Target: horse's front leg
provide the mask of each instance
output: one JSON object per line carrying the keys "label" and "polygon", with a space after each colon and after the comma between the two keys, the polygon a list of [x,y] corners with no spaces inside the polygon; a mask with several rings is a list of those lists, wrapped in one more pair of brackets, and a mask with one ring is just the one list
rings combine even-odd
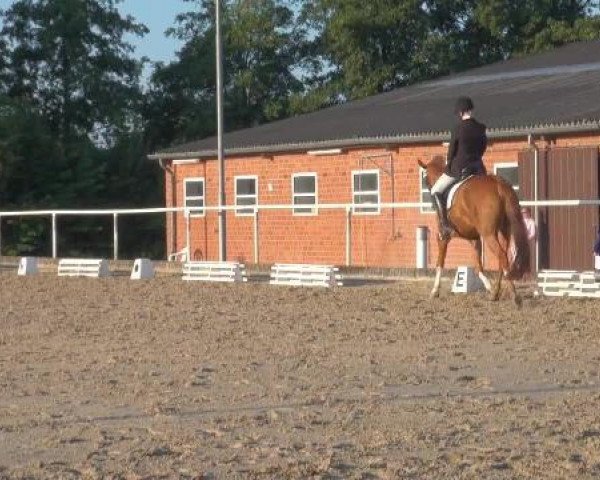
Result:
{"label": "horse's front leg", "polygon": [[444,267],[447,251],[449,239],[440,239],[438,236],[438,255],[436,267],[436,274],[433,288],[430,295],[430,298],[435,298],[439,296],[439,292],[441,280],[442,271]]}
{"label": "horse's front leg", "polygon": [[476,272],[488,292],[491,292],[492,288],[490,281],[484,273],[482,262],[482,253],[483,249],[481,237],[473,241],[475,266]]}

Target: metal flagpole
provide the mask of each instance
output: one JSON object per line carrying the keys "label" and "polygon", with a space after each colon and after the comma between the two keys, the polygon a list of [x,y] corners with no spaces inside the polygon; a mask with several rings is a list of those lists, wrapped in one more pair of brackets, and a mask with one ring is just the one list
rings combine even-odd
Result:
{"label": "metal flagpole", "polygon": [[216,85],[217,107],[217,124],[218,146],[217,151],[218,155],[219,193],[218,203],[219,209],[218,216],[219,220],[219,261],[225,261],[227,257],[226,250],[226,211],[221,209],[225,204],[225,178],[224,163],[223,140],[223,72],[222,50],[221,29],[221,0],[215,0],[216,6]]}

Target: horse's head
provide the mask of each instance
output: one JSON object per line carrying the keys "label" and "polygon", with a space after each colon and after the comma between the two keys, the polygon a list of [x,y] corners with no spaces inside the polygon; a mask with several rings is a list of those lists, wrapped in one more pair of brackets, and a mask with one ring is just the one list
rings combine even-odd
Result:
{"label": "horse's head", "polygon": [[430,189],[443,172],[445,167],[444,160],[443,156],[434,156],[432,160],[426,163],[419,159],[418,163],[421,168],[425,170],[426,176],[426,183]]}

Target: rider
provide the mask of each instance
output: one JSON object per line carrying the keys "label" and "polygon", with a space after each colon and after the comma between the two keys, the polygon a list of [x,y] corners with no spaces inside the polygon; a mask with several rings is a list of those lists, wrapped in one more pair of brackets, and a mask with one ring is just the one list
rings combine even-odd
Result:
{"label": "rider", "polygon": [[472,100],[468,97],[459,97],[456,102],[455,113],[459,116],[459,121],[452,130],[447,157],[446,168],[444,172],[435,183],[431,190],[434,208],[437,212],[439,221],[439,231],[441,239],[448,239],[452,233],[452,229],[448,221],[446,207],[443,197],[446,191],[455,183],[469,175],[478,174],[486,175],[486,171],[482,161],[482,157],[487,145],[486,127],[471,116],[474,106]]}

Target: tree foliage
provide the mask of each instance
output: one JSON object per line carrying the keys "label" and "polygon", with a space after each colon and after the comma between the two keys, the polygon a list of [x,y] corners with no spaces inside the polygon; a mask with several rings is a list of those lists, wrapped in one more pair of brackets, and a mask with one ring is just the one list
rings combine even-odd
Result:
{"label": "tree foliage", "polygon": [[366,2],[355,0],[307,0],[302,10],[302,20],[314,34],[310,44],[311,55],[322,64],[320,75],[327,71],[325,82],[321,77],[317,87],[306,96],[308,102],[314,103],[314,96],[329,103],[358,98],[447,73],[466,69],[524,53],[532,53],[573,41],[600,38],[599,17],[594,15],[592,0],[373,0]]}
{"label": "tree foliage", "polygon": [[26,98],[36,104],[54,131],[65,140],[90,134],[95,129],[124,127],[139,95],[140,62],[132,57],[133,47],[122,39],[125,34],[143,35],[148,29],[129,17],[122,17],[115,8],[113,0],[18,0],[5,12],[2,36],[7,41],[9,50],[9,96]]}
{"label": "tree foliage", "polygon": [[[144,158],[141,141],[129,143],[132,137],[141,138],[141,61],[134,58],[132,46],[123,39],[128,34],[142,35],[148,30],[132,18],[120,16],[114,0],[16,0],[3,15],[1,68],[0,109],[0,200],[3,209],[98,207],[104,205],[140,204],[149,201],[148,191],[156,193],[151,196],[153,204],[160,200],[158,173],[149,162],[140,163]],[[47,239],[24,227],[32,222],[11,221],[16,227],[12,229],[20,251],[37,251],[47,244]],[[64,235],[81,238],[83,227],[69,227],[63,231]],[[124,156],[122,145],[127,142],[131,145]],[[115,181],[117,171],[134,174],[121,176]],[[109,232],[105,227],[100,238],[105,235],[108,244]]]}
{"label": "tree foliage", "polygon": [[[298,53],[302,43],[302,36],[295,24],[295,17],[290,4],[282,0],[229,0],[223,2],[223,41],[225,108],[225,125],[229,131],[285,117],[290,114],[290,97],[292,93],[301,91],[303,87],[294,70],[298,65]],[[176,60],[166,65],[157,65],[150,84],[150,101],[147,105],[147,116],[152,139],[160,136],[166,143],[185,141],[214,133],[216,104],[215,59],[215,17],[214,0],[186,0],[194,5],[194,10],[177,16],[176,26],[167,32],[184,42]]]}

